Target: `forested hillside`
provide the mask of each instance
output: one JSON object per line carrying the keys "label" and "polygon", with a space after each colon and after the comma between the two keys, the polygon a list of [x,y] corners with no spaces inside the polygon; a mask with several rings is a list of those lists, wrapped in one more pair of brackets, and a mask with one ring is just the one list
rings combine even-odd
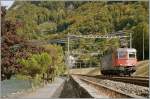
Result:
{"label": "forested hillside", "polygon": [[[22,2],[16,1],[12,7],[10,9],[7,14],[7,19],[12,21],[19,22],[23,24],[22,27],[18,28],[17,31],[18,34],[31,40],[34,39],[46,39],[46,40],[65,37],[64,36],[69,33],[72,34],[81,34],[85,35],[89,34],[102,35],[121,30],[128,30],[132,31],[133,35],[133,47],[137,49],[138,54],[137,54],[139,59],[142,59],[142,46],[143,34],[144,32],[145,49],[144,47],[145,53],[145,58],[148,58],[149,49],[148,38],[149,40],[148,29],[148,2],[144,1],[142,1],[136,2],[138,1],[130,2],[132,1],[124,2],[120,2],[110,1],[106,2],[102,1],[93,1],[95,2],[89,1],[30,1],[26,1]],[[94,47],[94,50],[101,50],[105,51],[107,48],[107,44],[114,45],[115,47],[119,47],[118,40],[115,39],[111,40],[100,40],[94,39],[96,40],[83,40],[84,43],[87,42],[95,43],[97,47]],[[80,44],[74,46],[78,48],[84,48],[87,50],[92,49],[88,46],[84,45],[80,43]]]}

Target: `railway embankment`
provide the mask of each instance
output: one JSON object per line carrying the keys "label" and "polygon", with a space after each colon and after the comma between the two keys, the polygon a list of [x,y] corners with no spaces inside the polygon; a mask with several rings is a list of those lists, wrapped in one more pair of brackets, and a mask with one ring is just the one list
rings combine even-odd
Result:
{"label": "railway embankment", "polygon": [[148,77],[149,75],[149,60],[145,60],[143,61],[139,61],[136,66],[136,72],[132,74],[134,75],[132,76],[139,76]]}
{"label": "railway embankment", "polygon": [[81,86],[81,84],[77,81],[78,80],[73,77],[71,75],[68,80],[65,81],[65,84],[61,94],[59,98],[92,98],[92,97],[89,93],[88,91],[87,93],[87,90]]}
{"label": "railway embankment", "polygon": [[84,82],[79,79],[78,77],[71,75],[67,81],[66,79],[66,82],[62,91],[62,93],[59,98],[105,98],[108,96],[103,96],[99,94],[98,90],[97,90],[91,86],[90,86]]}
{"label": "railway embankment", "polygon": [[100,79],[92,77],[76,75],[72,75],[72,77],[77,84],[78,82],[78,85],[88,92],[88,93],[91,97],[98,98],[107,98],[105,97],[114,98],[130,98],[128,97],[133,98],[148,98],[149,96],[149,88],[147,87],[137,85],[128,83],[121,82],[109,80],[110,79]]}
{"label": "railway embankment", "polygon": [[79,97],[82,98],[108,98],[108,96],[105,96],[101,94],[99,94],[99,91],[94,88],[95,87],[89,86],[90,85],[86,83],[81,80],[76,76],[73,76],[73,74],[70,78],[71,81],[73,86],[75,87],[78,92]]}

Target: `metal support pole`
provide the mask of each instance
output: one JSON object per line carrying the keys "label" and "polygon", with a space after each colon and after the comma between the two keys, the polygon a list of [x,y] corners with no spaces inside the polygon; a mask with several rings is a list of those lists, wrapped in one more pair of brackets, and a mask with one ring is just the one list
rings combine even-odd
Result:
{"label": "metal support pole", "polygon": [[90,60],[90,67],[92,67],[92,62]]}
{"label": "metal support pole", "polygon": [[80,63],[80,69],[81,67],[81,61]]}
{"label": "metal support pole", "polygon": [[132,48],[132,33],[130,33],[130,48]]}
{"label": "metal support pole", "polygon": [[70,62],[69,56],[70,52],[69,47],[69,35],[68,38],[68,54],[67,52],[68,56],[68,61],[67,59],[68,63],[68,67],[67,65],[68,69],[68,77],[70,73],[69,72],[70,63],[69,60]]}
{"label": "metal support pole", "polygon": [[75,62],[76,63],[75,68],[76,69],[78,64],[79,63]]}
{"label": "metal support pole", "polygon": [[144,47],[144,31],[143,33],[143,61],[145,56]]}

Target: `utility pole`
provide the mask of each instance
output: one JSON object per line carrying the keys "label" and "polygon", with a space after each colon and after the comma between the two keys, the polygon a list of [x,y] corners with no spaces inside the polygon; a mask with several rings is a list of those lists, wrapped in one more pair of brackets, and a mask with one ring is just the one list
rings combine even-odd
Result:
{"label": "utility pole", "polygon": [[143,61],[144,59],[145,54],[144,49],[144,31],[143,33]]}
{"label": "utility pole", "polygon": [[130,33],[130,48],[132,48],[132,33]]}
{"label": "utility pole", "polygon": [[80,70],[81,68],[81,61],[80,63]]}
{"label": "utility pole", "polygon": [[68,67],[67,65],[68,71],[68,76],[69,78],[69,73],[70,75],[69,70],[70,64],[69,53],[70,55],[69,43],[70,42],[69,33],[68,34],[68,51],[67,55],[68,53],[67,57],[67,61],[68,65],[67,63]]}

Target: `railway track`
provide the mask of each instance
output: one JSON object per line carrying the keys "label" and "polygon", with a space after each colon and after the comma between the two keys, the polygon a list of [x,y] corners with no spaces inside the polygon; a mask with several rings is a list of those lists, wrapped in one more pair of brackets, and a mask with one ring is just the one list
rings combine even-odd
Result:
{"label": "railway track", "polygon": [[148,78],[138,77],[113,77],[108,79],[112,80],[117,81],[128,83],[129,83],[142,86],[147,87],[149,87],[149,79]]}
{"label": "railway track", "polygon": [[149,77],[142,77],[138,76],[126,77],[112,76],[108,76],[110,77],[101,75],[92,76],[84,75],[80,75],[82,76],[93,77],[99,79],[107,79],[115,81],[123,82],[133,84],[142,86],[147,87],[149,87]]}
{"label": "railway track", "polygon": [[95,88],[99,90],[100,93],[109,96],[107,97],[116,98],[143,98],[143,97],[131,94],[126,93],[121,91],[119,91],[111,87],[109,87],[105,85],[101,84],[96,81],[96,77],[95,79],[90,79],[90,77],[80,76],[79,75],[80,80],[81,80],[86,83]]}

